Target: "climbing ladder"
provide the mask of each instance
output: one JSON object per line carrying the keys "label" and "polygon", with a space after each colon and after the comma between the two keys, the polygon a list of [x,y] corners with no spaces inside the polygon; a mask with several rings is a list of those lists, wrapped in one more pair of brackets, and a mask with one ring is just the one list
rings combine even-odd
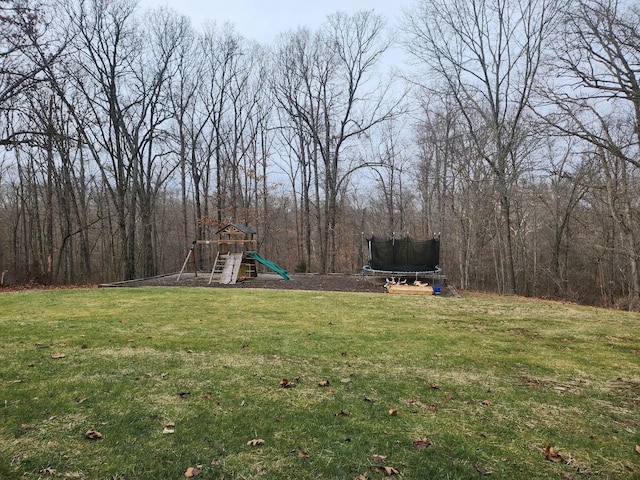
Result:
{"label": "climbing ladder", "polygon": [[222,257],[218,251],[209,279],[208,284],[211,284],[215,275],[221,275],[225,265],[226,261],[226,255],[222,255]]}

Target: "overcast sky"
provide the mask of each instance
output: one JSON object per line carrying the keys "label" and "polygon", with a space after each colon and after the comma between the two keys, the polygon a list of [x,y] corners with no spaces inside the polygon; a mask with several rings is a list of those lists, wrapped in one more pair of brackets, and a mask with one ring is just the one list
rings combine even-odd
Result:
{"label": "overcast sky", "polygon": [[350,14],[360,10],[374,10],[385,17],[389,26],[395,25],[402,14],[402,9],[411,4],[413,0],[246,0],[141,0],[140,4],[143,9],[163,5],[190,17],[196,27],[206,20],[214,20],[218,23],[229,22],[233,23],[241,35],[264,44],[271,44],[278,34],[303,25],[315,30],[328,15],[340,10]]}

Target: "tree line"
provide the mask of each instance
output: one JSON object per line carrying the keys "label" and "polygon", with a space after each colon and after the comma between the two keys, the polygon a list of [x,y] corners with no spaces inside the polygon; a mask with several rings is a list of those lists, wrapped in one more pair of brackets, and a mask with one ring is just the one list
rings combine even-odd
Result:
{"label": "tree line", "polygon": [[[609,0],[416,0],[395,26],[373,11],[331,14],[316,30],[303,27],[279,34],[269,46],[244,39],[232,25],[209,22],[196,29],[187,17],[165,8],[144,12],[133,0],[0,0],[0,268],[21,279],[63,284],[100,282],[149,276],[178,270],[193,240],[208,239],[228,223],[245,223],[257,231],[260,253],[294,272],[357,272],[366,260],[362,238],[372,236],[442,237],[441,265],[450,281],[462,288],[561,298],[579,302],[633,309],[640,305],[639,248],[640,8],[632,2]],[[402,53],[410,60],[401,67],[390,63]]]}

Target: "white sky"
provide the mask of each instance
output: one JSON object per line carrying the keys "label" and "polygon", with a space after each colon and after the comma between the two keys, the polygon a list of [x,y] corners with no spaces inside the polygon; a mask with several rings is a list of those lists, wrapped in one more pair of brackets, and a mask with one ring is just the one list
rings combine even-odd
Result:
{"label": "white sky", "polygon": [[374,10],[386,18],[388,26],[393,27],[401,16],[403,8],[407,8],[414,0],[244,0],[140,0],[140,6],[144,9],[160,6],[167,6],[179,13],[189,16],[197,28],[204,20],[214,20],[218,23],[230,22],[234,24],[238,32],[247,39],[254,40],[264,44],[271,44],[278,34],[304,26],[315,29],[324,21],[327,15],[340,11],[351,13],[361,10]]}

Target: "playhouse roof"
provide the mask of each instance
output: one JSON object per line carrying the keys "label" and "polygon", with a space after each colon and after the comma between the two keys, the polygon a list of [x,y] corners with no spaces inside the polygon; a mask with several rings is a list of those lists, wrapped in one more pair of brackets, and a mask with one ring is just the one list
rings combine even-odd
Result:
{"label": "playhouse roof", "polygon": [[233,235],[234,234],[254,235],[257,233],[249,227],[243,224],[232,223],[227,225],[228,226],[223,227],[216,232],[216,235],[225,234],[229,234]]}

